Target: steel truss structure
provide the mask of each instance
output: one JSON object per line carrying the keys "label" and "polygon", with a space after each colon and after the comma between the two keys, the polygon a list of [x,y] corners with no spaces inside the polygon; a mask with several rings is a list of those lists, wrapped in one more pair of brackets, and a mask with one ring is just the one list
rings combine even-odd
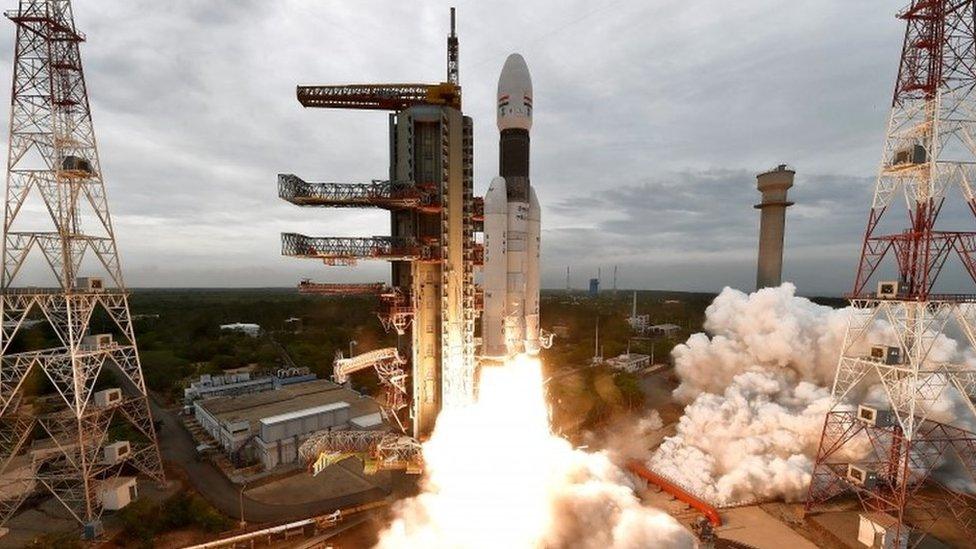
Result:
{"label": "steel truss structure", "polygon": [[385,331],[394,331],[400,336],[405,335],[413,322],[414,310],[409,291],[397,287],[391,288],[380,295],[380,306],[377,311],[377,315]]}
{"label": "steel truss structure", "polygon": [[301,294],[322,295],[328,295],[337,296],[341,295],[350,296],[356,296],[379,295],[389,290],[389,287],[382,283],[353,283],[349,284],[333,283],[317,283],[307,279],[305,279],[299,282],[298,289]]}
{"label": "steel truss structure", "polygon": [[279,174],[279,197],[298,206],[344,207],[359,208],[376,207],[388,209],[418,209],[431,213],[439,212],[441,207],[437,200],[436,188],[431,185],[418,185],[411,182],[399,182],[374,180],[370,183],[309,183],[292,174]]}
{"label": "steel truss structure", "polygon": [[304,107],[400,111],[415,105],[441,105],[459,109],[461,101],[461,91],[458,85],[449,82],[437,84],[387,84],[365,85],[309,86],[298,86],[297,91],[298,100]]}
{"label": "steel truss structure", "polygon": [[369,237],[311,237],[295,233],[282,233],[282,255],[288,256],[321,259],[326,265],[354,265],[361,259],[375,259],[403,261],[433,261],[434,254],[430,247],[421,245],[417,239],[379,236]]}
{"label": "steel truss structure", "polygon": [[[951,325],[961,333],[970,347],[976,348],[976,295],[937,293],[936,283],[949,256],[957,255],[972,284],[976,281],[976,232],[936,230],[936,223],[950,190],[957,187],[969,209],[976,215],[976,197],[973,192],[976,158],[976,5],[972,0],[914,0],[899,16],[907,26],[882,159],[851,298],[853,309],[833,387],[834,406],[827,416],[816,460],[806,508],[810,512],[840,493],[855,493],[866,509],[889,514],[897,520],[892,547],[906,547],[913,527],[922,529],[932,520],[954,514],[966,526],[973,526],[973,498],[948,488],[931,475],[935,469],[952,463],[976,481],[976,435],[932,420],[938,404],[950,398],[960,399],[975,416],[976,372],[971,364],[946,362],[937,349],[944,331]],[[890,424],[878,424],[850,411],[850,403],[864,397],[867,388],[880,383],[888,402],[879,414],[891,416]],[[896,342],[887,346],[894,351],[869,354],[869,334],[879,320],[891,325]],[[902,197],[910,228],[892,233],[881,228]],[[848,477],[848,466],[855,466],[877,477],[864,484]],[[881,266],[893,263],[897,276],[883,281]],[[937,501],[930,497],[936,488],[946,493]],[[876,293],[869,284],[880,279]],[[948,500],[951,513],[944,512]]]}
{"label": "steel truss structure", "polygon": [[[17,454],[27,453],[30,475],[12,481],[21,488],[4,492],[15,496],[0,503],[0,523],[6,521],[34,488],[46,488],[78,521],[96,531],[102,509],[98,489],[103,482],[131,469],[161,482],[164,476],[140,362],[100,166],[79,48],[85,36],[76,29],[69,0],[20,0],[18,9],[4,13],[17,26],[5,210],[2,284],[0,304],[0,473],[4,474]],[[107,463],[102,456],[111,423],[123,419],[139,432],[126,459]],[[56,281],[54,289],[18,287],[18,277],[33,248],[39,249]],[[24,382],[34,369],[41,370],[58,394],[46,407],[52,411],[38,415],[22,393]],[[106,366],[127,382],[128,396],[100,407],[93,397],[95,383]],[[17,336],[30,318],[44,321],[51,327],[58,344],[47,348],[24,350]],[[50,230],[18,230],[20,219],[31,216],[30,225],[38,220],[23,207],[30,196],[39,196],[50,217]],[[80,277],[85,258],[94,256],[107,279]],[[107,319],[111,334],[106,338],[88,338],[94,318]]]}
{"label": "steel truss structure", "polygon": [[423,461],[421,445],[411,437],[378,431],[330,431],[314,434],[299,447],[299,458],[305,461],[310,471],[317,474],[327,467],[350,457],[358,457],[363,460],[365,473],[372,474],[380,470],[404,470],[408,473],[419,474],[423,469]]}
{"label": "steel truss structure", "polygon": [[389,347],[366,352],[346,359],[339,353],[334,363],[334,369],[333,378],[336,383],[342,384],[348,381],[350,375],[356,372],[368,369],[374,370],[383,388],[383,396],[379,402],[381,410],[385,419],[394,423],[405,433],[406,429],[399,417],[398,412],[407,407],[408,394],[407,389],[407,375],[404,367],[407,361],[401,357],[396,347]]}

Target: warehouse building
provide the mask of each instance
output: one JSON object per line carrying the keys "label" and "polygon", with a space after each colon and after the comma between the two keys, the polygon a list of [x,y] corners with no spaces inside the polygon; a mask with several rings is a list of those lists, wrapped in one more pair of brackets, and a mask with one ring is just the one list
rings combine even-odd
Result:
{"label": "warehouse building", "polygon": [[372,398],[327,380],[315,380],[286,386],[274,390],[235,396],[220,397],[197,401],[193,404],[195,418],[229,456],[247,461],[259,461],[267,470],[283,464],[294,463],[297,459],[297,449],[310,434],[321,430],[370,429],[381,429],[385,427],[378,405]]}
{"label": "warehouse building", "polygon": [[230,331],[242,333],[251,337],[258,337],[261,333],[261,328],[258,324],[248,323],[242,323],[241,322],[228,324],[220,325],[220,330],[225,331]]}
{"label": "warehouse building", "polygon": [[249,371],[228,372],[222,375],[203,374],[184,389],[184,401],[187,406],[191,405],[194,401],[222,396],[231,396],[278,389],[284,386],[314,380],[318,377],[311,373],[308,368],[300,367],[293,368],[281,368],[269,375],[253,376]]}
{"label": "warehouse building", "polygon": [[603,362],[607,365],[615,369],[632,373],[636,373],[650,366],[650,356],[648,355],[633,353],[628,352],[613,358],[607,359]]}

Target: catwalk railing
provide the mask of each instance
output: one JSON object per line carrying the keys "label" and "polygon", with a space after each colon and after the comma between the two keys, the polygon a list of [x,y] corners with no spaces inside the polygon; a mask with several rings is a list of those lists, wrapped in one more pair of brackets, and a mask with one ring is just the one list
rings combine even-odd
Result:
{"label": "catwalk railing", "polygon": [[291,203],[302,206],[311,206],[345,208],[361,208],[376,207],[390,209],[406,209],[417,208],[436,212],[439,206],[436,202],[436,193],[431,186],[418,186],[410,182],[384,181],[375,180],[369,183],[308,182],[292,174],[279,174],[278,179],[279,197]]}
{"label": "catwalk railing", "polygon": [[299,447],[299,456],[313,474],[317,474],[326,468],[349,457],[358,457],[364,461],[364,473],[371,474],[381,470],[403,470],[412,474],[419,474],[423,468],[423,460],[420,442],[410,437],[379,431],[324,431],[314,434]]}
{"label": "catwalk railing", "polygon": [[395,261],[429,261],[436,260],[435,251],[428,246],[421,245],[416,239],[380,236],[368,237],[312,237],[295,233],[282,233],[282,255],[296,257],[322,259],[326,264],[337,265],[352,265],[361,259],[375,259]]}
{"label": "catwalk railing", "polygon": [[460,109],[461,99],[461,91],[459,86],[450,83],[432,84],[368,84],[325,86],[297,86],[297,99],[306,108],[330,108],[399,111],[415,105],[442,105]]}

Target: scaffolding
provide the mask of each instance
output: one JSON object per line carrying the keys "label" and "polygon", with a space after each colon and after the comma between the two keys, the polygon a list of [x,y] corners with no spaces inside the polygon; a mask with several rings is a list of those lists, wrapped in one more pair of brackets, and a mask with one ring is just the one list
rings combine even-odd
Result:
{"label": "scaffolding", "polygon": [[461,104],[461,91],[458,85],[451,83],[438,84],[387,84],[365,85],[301,86],[297,88],[297,100],[305,107],[397,111],[401,111],[416,105],[436,105],[459,109]]}
{"label": "scaffolding", "polygon": [[[938,292],[937,281],[949,256],[957,256],[970,286],[976,282],[976,232],[936,230],[937,221],[944,205],[957,203],[976,213],[976,199],[972,187],[976,173],[976,68],[976,1],[914,0],[899,16],[907,27],[882,158],[850,302],[852,311],[832,391],[834,407],[827,413],[805,509],[809,512],[822,509],[827,501],[842,494],[854,494],[866,510],[892,516],[894,548],[917,544],[919,535],[939,519],[954,518],[972,533],[976,520],[976,498],[941,480],[935,470],[955,466],[969,481],[976,481],[976,435],[957,426],[935,421],[937,409],[955,397],[976,417],[976,368],[966,361],[954,362],[936,350],[948,327],[957,328],[970,348],[976,348],[976,295]],[[881,385],[886,401],[879,407],[861,403],[869,386]],[[910,228],[890,232],[891,211],[900,210],[904,203]],[[880,320],[890,325],[894,339],[882,344],[869,338]],[[962,200],[947,200],[950,189],[959,189]]]}
{"label": "scaffolding", "polygon": [[295,233],[282,233],[282,255],[296,257],[320,259],[327,265],[355,265],[360,259],[377,259],[393,261],[429,261],[434,259],[433,251],[429,247],[421,245],[416,239],[378,236],[370,237],[311,237]]}
{"label": "scaffolding", "polygon": [[351,457],[358,457],[363,461],[366,474],[373,474],[381,470],[403,470],[411,474],[419,474],[423,469],[422,448],[415,438],[379,431],[329,431],[315,434],[303,443],[299,449],[299,458],[306,463],[309,470],[316,475],[327,467]]}
{"label": "scaffolding", "polygon": [[336,383],[342,384],[347,382],[352,374],[363,370],[372,369],[377,376],[383,389],[383,394],[379,401],[380,407],[384,418],[388,421],[396,424],[402,431],[406,430],[399,417],[398,412],[407,406],[408,397],[406,381],[407,377],[404,367],[407,361],[401,357],[396,347],[389,347],[370,351],[346,358],[339,353],[334,363],[333,378]]}
{"label": "scaffolding", "polygon": [[[35,488],[47,489],[84,527],[87,537],[98,535],[103,509],[99,489],[126,471],[137,471],[161,483],[164,476],[140,362],[100,166],[79,47],[86,37],[75,27],[70,0],[20,0],[18,9],[4,13],[17,28],[6,193],[2,285],[0,292],[0,440],[0,475],[4,474],[16,455],[27,454],[30,476],[16,480],[22,490],[0,504],[0,523],[4,523]],[[34,248],[39,249],[55,281],[55,288],[20,287],[19,273]],[[29,349],[17,336],[29,320],[43,320],[52,330],[58,343],[52,347]],[[55,390],[39,414],[33,398],[23,396],[24,381],[35,368],[42,371]],[[39,196],[50,215],[50,231],[20,230],[18,225],[35,225],[36,219],[22,223],[22,208],[29,196]],[[108,429],[115,421],[126,421],[133,429],[126,456],[107,459],[106,446],[113,441]],[[125,383],[126,396],[115,396],[107,403],[94,390],[99,375],[108,367]],[[86,258],[94,257],[103,277],[81,272]],[[95,318],[106,318],[111,333],[91,334]]]}
{"label": "scaffolding", "polygon": [[339,295],[352,296],[381,295],[390,289],[383,283],[354,283],[348,284],[326,283],[319,283],[313,282],[309,279],[305,279],[299,282],[298,288],[299,292],[303,294],[340,296]]}
{"label": "scaffolding", "polygon": [[440,205],[436,203],[437,193],[431,185],[418,185],[411,182],[373,181],[369,183],[309,183],[292,174],[280,174],[279,179],[279,197],[298,206],[314,206],[340,208],[346,207],[355,208],[379,207],[392,210],[397,209],[418,209],[432,213],[439,211]]}

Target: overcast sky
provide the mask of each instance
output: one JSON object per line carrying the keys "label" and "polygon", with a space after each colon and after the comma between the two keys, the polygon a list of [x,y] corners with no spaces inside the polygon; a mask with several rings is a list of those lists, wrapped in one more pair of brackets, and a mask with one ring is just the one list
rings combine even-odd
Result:
{"label": "overcast sky", "polygon": [[[566,265],[572,266],[572,285],[579,287],[602,266],[607,287],[613,265],[619,265],[619,287],[711,291],[729,285],[747,289],[754,284],[758,221],[755,173],[786,161],[798,170],[787,222],[785,273],[805,294],[842,292],[851,286],[904,30],[894,15],[903,1],[829,0],[759,0],[684,2],[675,0],[541,1],[205,0],[76,0],[76,22],[88,36],[83,55],[104,173],[129,286],[290,286],[303,276],[323,280],[386,280],[388,268],[382,263],[365,263],[356,268],[336,268],[280,256],[279,232],[296,231],[319,236],[387,234],[385,212],[300,209],[276,198],[276,173],[296,173],[308,180],[363,181],[387,175],[386,114],[302,109],[294,97],[295,84],[442,81],[449,5],[457,5],[465,112],[475,118],[476,192],[482,194],[498,168],[494,95],[499,69],[510,51],[523,53],[532,74],[535,98],[531,177],[543,207],[543,287],[564,287]],[[8,23],[0,41],[4,57],[0,78],[9,81],[14,26]]]}

